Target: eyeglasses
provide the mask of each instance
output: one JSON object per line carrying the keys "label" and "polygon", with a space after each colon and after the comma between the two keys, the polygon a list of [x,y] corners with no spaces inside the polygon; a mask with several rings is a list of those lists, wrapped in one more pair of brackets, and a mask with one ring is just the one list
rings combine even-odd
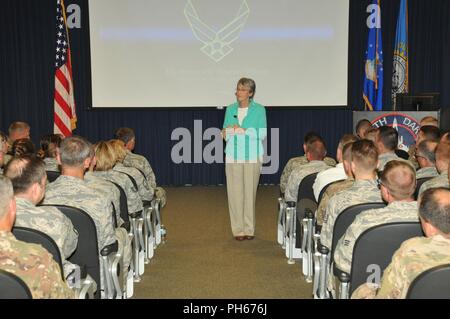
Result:
{"label": "eyeglasses", "polygon": [[378,189],[381,189],[381,186],[385,186],[382,182],[380,178],[379,178],[376,180]]}

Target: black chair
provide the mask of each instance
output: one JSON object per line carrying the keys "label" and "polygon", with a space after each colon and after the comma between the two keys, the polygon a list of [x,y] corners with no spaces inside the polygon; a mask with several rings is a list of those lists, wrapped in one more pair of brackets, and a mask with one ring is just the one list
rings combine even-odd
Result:
{"label": "black chair", "polygon": [[[123,188],[118,184],[114,182],[112,182],[117,188],[119,190],[120,194],[120,215],[121,217],[128,226],[129,227],[130,222],[129,219],[129,214],[127,200],[126,194]],[[126,227],[125,228],[129,231],[129,228]]]}
{"label": "black chair", "polygon": [[307,218],[307,213],[314,213],[317,208],[317,204],[312,187],[317,176],[318,172],[306,176],[303,178],[299,186],[298,192],[296,214],[296,247],[299,248],[301,247],[303,239],[303,229],[301,226],[303,223],[303,219]]}
{"label": "black chair", "polygon": [[[100,268],[97,233],[95,223],[90,215],[80,209],[73,207],[61,205],[46,205],[48,206],[52,206],[57,208],[66,216],[70,219],[74,227],[79,232],[77,248],[73,254],[68,260],[73,263],[78,265],[86,269],[87,274],[89,274],[97,284],[98,288],[101,284],[100,277]],[[99,287],[94,295],[95,299],[100,299],[100,289]]]}
{"label": "black chair", "polygon": [[362,284],[366,282],[371,273],[371,265],[377,265],[380,276],[391,261],[394,253],[401,245],[404,241],[414,237],[423,236],[423,234],[420,222],[395,222],[374,226],[363,232],[357,239],[353,250],[351,272],[350,274],[337,271],[338,279],[344,274],[344,280],[340,280],[342,290],[341,295],[348,297]]}
{"label": "black chair", "polygon": [[62,277],[64,280],[64,276],[61,256],[60,251],[56,243],[51,237],[44,233],[38,230],[29,228],[21,227],[14,227],[12,230],[13,235],[19,240],[24,242],[36,244],[40,244],[44,248],[52,255],[55,262],[59,265]]}
{"label": "black chair", "polygon": [[433,178],[434,177],[427,177],[423,178],[417,179],[416,184],[416,188],[414,194],[414,199],[417,200],[418,198],[420,187],[427,181]]}
{"label": "black chair", "polygon": [[[358,214],[364,211],[371,209],[381,208],[387,206],[383,203],[365,203],[351,206],[343,210],[336,219],[333,229],[332,247],[326,247],[318,243],[318,250],[321,255],[316,258],[318,259],[315,263],[317,266],[317,273],[319,273],[318,286],[318,291],[317,295],[321,298],[325,298],[326,284],[328,282],[328,278],[330,263],[333,257],[335,248],[339,239],[342,237],[347,229],[352,223]],[[334,275],[337,275],[336,271]],[[336,268],[334,268],[335,272]]]}
{"label": "black chair", "polygon": [[349,207],[339,214],[335,222],[333,230],[333,235],[331,251],[331,256],[333,256],[337,244],[340,238],[344,235],[346,231],[353,222],[357,215],[364,211],[386,207],[386,203],[364,203]]}
{"label": "black chair", "polygon": [[48,182],[50,183],[56,180],[61,174],[60,172],[56,171],[46,171]]}
{"label": "black chair", "polygon": [[0,299],[32,299],[32,295],[28,287],[23,280],[14,274],[11,273],[4,270],[0,269]]}
{"label": "black chair", "polygon": [[406,297],[408,299],[450,299],[450,264],[443,264],[445,265],[440,265],[427,270],[422,273],[414,279],[409,288]]}
{"label": "black chair", "polygon": [[[126,228],[132,238],[133,246],[133,260],[134,280],[138,283],[141,279],[140,275],[144,274],[144,264],[147,259],[148,254],[147,241],[145,236],[143,212],[141,211],[133,213],[129,215],[127,200],[125,191],[119,184],[113,183],[118,187],[121,194],[120,196],[121,216],[126,224]],[[137,192],[138,186],[136,180],[130,175],[120,171],[116,172],[126,175],[130,180]]]}

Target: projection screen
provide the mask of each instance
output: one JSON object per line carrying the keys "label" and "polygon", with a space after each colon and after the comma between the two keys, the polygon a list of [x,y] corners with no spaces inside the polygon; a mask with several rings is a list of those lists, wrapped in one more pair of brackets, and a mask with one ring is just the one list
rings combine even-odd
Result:
{"label": "projection screen", "polygon": [[233,103],[236,83],[240,77],[252,77],[257,85],[255,100],[266,106],[335,106],[347,104],[348,36],[349,0],[109,0],[89,0],[93,107],[220,107]]}

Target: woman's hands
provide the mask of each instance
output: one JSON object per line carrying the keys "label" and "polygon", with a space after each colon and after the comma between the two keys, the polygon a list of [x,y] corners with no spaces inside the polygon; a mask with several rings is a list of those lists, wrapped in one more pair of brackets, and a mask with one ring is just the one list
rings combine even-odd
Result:
{"label": "woman's hands", "polygon": [[229,136],[236,135],[241,135],[245,134],[245,129],[236,124],[233,126],[229,125],[228,127],[223,129],[222,132],[222,137],[225,139],[228,134]]}

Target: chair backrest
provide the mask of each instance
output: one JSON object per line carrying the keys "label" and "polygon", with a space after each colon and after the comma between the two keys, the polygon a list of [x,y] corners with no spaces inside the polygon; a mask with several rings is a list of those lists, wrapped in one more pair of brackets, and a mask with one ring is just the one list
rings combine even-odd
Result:
{"label": "chair backrest", "polygon": [[409,299],[450,299],[450,264],[444,264],[432,268],[425,271],[415,278],[411,284],[408,290],[406,298]]}
{"label": "chair backrest", "polygon": [[383,203],[361,203],[363,204],[354,205],[347,208],[342,211],[337,218],[334,225],[331,252],[331,256],[334,256],[334,252],[338,241],[344,235],[346,231],[353,222],[357,215],[362,212],[370,209],[374,209],[381,208],[387,206]]}
{"label": "chair backrest", "polygon": [[19,240],[24,242],[36,244],[40,244],[44,248],[52,255],[54,260],[60,267],[61,275],[64,280],[64,275],[63,271],[62,260],[59,248],[56,243],[51,237],[44,233],[38,230],[29,228],[21,227],[14,227],[12,230],[13,235]]}
{"label": "chair backrest", "polygon": [[317,204],[312,187],[318,173],[317,172],[312,174],[305,176],[300,183],[298,191],[297,203],[296,214],[297,218],[295,222],[296,222],[296,248],[301,247],[301,244],[303,236],[303,227],[301,227],[302,220],[305,218],[306,209],[314,213],[317,208]]}
{"label": "chair backrest", "polygon": [[[73,263],[86,268],[87,273],[93,278],[100,288],[100,269],[98,247],[98,243],[96,227],[92,217],[83,210],[73,207],[61,205],[47,205],[58,208],[62,213],[70,219],[74,227],[77,231],[79,235],[77,248],[73,254],[68,260]],[[95,294],[95,298],[100,298],[100,290],[99,288]]]}
{"label": "chair backrest", "polygon": [[128,213],[129,215],[127,200],[126,194],[123,188],[118,184],[114,182],[112,182],[118,189],[120,193],[120,215],[124,222],[129,222],[129,218]]}
{"label": "chair backrest", "polygon": [[424,183],[429,180],[433,178],[434,177],[427,177],[423,178],[417,179],[416,186],[414,194],[414,199],[417,200],[418,198],[420,188],[422,185]]}
{"label": "chair backrest", "polygon": [[315,198],[312,186],[313,186],[315,180],[317,176],[318,172],[307,175],[303,178],[299,186],[297,199],[299,200],[303,198],[309,198],[315,201]]}
{"label": "chair backrest", "polygon": [[55,181],[61,174],[60,172],[56,171],[46,171],[48,181],[51,182]]}
{"label": "chair backrest", "polygon": [[[391,261],[392,257],[395,252],[401,245],[404,241],[414,237],[423,236],[423,234],[420,222],[394,222],[375,226],[366,230],[357,239],[353,251],[350,279],[350,294],[363,283],[367,282],[368,277],[375,271],[379,272],[380,278],[384,271]],[[377,269],[373,269],[373,265],[376,265]]]}
{"label": "chair backrest", "polygon": [[0,299],[32,299],[32,295],[28,287],[23,280],[14,274],[0,269]]}

